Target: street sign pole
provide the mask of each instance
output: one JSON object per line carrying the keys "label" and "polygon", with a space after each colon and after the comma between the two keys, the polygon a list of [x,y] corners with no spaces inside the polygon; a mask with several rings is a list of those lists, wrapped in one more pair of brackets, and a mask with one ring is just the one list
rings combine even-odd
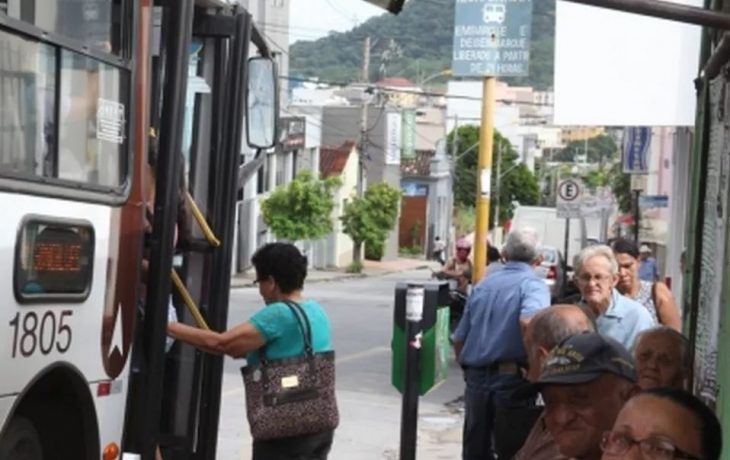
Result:
{"label": "street sign pole", "polygon": [[480,138],[478,164],[479,178],[477,185],[476,220],[476,228],[474,244],[474,258],[473,281],[475,285],[484,275],[486,264],[487,235],[489,224],[489,215],[491,187],[491,174],[493,146],[496,78],[491,76],[483,79],[483,92],[481,114]]}
{"label": "street sign pole", "polygon": [[567,286],[568,276],[568,257],[570,234],[570,218],[566,218],[565,221],[564,246],[564,251],[563,282],[563,286]]}
{"label": "street sign pole", "polygon": [[639,244],[640,224],[640,198],[642,190],[638,189],[633,191],[635,195],[634,206],[634,240],[637,245]]}
{"label": "street sign pole", "polygon": [[472,275],[475,284],[483,277],[486,266],[487,237],[489,226],[489,211],[491,196],[491,178],[495,109],[496,77],[523,77],[529,74],[532,13],[532,0],[459,0],[455,2],[452,56],[453,76],[481,79],[483,83],[479,150],[476,192],[476,226],[474,246],[474,269]]}

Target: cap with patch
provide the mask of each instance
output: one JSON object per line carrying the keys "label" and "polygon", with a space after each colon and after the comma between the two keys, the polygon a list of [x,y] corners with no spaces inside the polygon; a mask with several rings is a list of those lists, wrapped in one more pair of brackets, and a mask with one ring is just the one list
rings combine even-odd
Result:
{"label": "cap with patch", "polygon": [[546,385],[566,385],[587,383],[596,379],[605,373],[613,374],[635,383],[638,379],[632,356],[620,343],[610,338],[597,333],[585,333],[571,336],[563,341],[551,351],[543,365],[538,381],[520,388],[515,396],[519,398],[526,397],[539,391]]}
{"label": "cap with patch", "polygon": [[650,247],[647,245],[642,245],[640,248],[640,253],[650,253],[652,252]]}

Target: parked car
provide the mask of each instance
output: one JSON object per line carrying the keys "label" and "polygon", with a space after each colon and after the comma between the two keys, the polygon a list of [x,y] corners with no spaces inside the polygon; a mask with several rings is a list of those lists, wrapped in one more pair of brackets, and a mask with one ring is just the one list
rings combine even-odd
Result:
{"label": "parked car", "polygon": [[542,258],[542,263],[534,269],[536,274],[541,277],[549,288],[552,300],[563,298],[565,294],[565,262],[562,254],[557,248],[550,246],[541,246],[540,250]]}

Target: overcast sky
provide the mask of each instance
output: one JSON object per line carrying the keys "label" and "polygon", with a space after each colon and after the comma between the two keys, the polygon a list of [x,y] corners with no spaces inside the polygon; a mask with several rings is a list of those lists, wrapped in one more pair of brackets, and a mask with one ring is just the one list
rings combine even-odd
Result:
{"label": "overcast sky", "polygon": [[290,0],[290,43],[300,40],[313,40],[326,35],[330,31],[337,31],[341,32],[349,30],[373,16],[385,13],[385,11],[362,0]]}

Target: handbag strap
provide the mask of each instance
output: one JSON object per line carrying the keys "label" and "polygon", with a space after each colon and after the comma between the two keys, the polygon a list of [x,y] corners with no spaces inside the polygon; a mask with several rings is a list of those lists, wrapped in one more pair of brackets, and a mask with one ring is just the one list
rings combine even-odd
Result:
{"label": "handbag strap", "polygon": [[663,324],[662,321],[660,312],[657,301],[657,283],[656,281],[652,283],[651,291],[651,295],[652,301],[654,305],[657,320],[660,325]]}
{"label": "handbag strap", "polygon": [[[303,337],[304,349],[305,355],[313,356],[314,352],[313,353],[312,337],[311,324],[305,312],[299,304],[290,300],[283,300],[282,302],[289,308],[296,319],[298,327]],[[267,346],[264,345],[259,348],[259,359],[262,365],[268,365],[268,359],[266,358]]]}
{"label": "handbag strap", "polygon": [[289,300],[282,301],[288,306],[297,319],[300,330],[302,332],[304,345],[304,352],[309,355],[313,354],[312,335],[311,324],[306,314],[301,306],[296,302]]}

